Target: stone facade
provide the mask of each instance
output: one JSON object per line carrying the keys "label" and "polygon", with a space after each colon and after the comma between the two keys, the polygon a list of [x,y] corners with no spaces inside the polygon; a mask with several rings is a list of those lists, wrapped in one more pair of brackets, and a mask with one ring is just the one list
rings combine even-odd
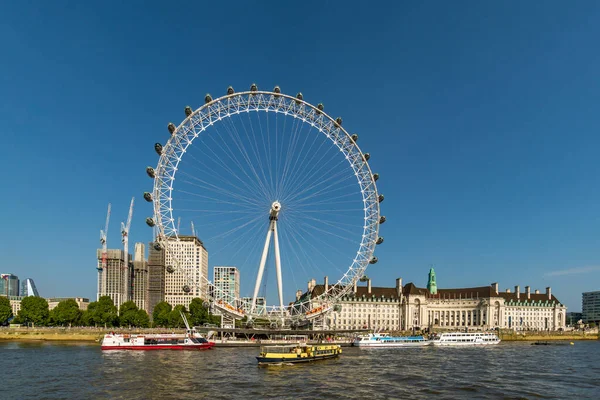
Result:
{"label": "stone facade", "polygon": [[[518,331],[527,330],[548,330],[553,331],[566,328],[566,308],[551,292],[551,288],[546,288],[546,293],[541,293],[537,290],[532,293],[529,286],[525,286],[525,292],[521,293],[518,285],[512,293],[509,289],[500,293],[497,283],[480,287],[452,289],[440,289],[435,282],[435,274],[432,268],[429,277],[428,289],[416,287],[412,282],[402,286],[402,278],[397,278],[395,287],[372,287],[370,279],[366,279],[366,286],[355,285],[351,293],[340,300],[338,310],[330,313],[325,317],[324,326],[333,329],[373,329],[386,331],[419,329],[442,330],[471,330],[510,329]],[[309,291],[313,298],[323,293],[326,285],[319,285],[309,282]]]}

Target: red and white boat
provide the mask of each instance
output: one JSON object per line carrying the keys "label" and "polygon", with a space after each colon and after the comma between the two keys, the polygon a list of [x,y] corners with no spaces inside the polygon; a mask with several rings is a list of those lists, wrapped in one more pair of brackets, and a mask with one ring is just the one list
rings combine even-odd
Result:
{"label": "red and white boat", "polygon": [[201,337],[195,330],[190,329],[186,318],[182,315],[187,328],[185,334],[120,334],[110,333],[105,335],[102,341],[101,350],[205,350],[210,349],[216,344]]}

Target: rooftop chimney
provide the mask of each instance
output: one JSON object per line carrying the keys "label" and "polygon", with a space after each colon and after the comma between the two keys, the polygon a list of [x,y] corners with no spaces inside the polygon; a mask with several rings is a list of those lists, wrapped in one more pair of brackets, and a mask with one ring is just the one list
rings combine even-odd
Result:
{"label": "rooftop chimney", "polygon": [[493,290],[493,294],[494,292],[497,296],[499,294],[498,283],[492,283],[491,286]]}
{"label": "rooftop chimney", "polygon": [[370,278],[368,279],[367,290],[368,294],[371,294],[371,290],[372,288],[371,284],[371,280]]}
{"label": "rooftop chimney", "polygon": [[296,300],[299,300],[302,295],[302,291],[299,289],[298,291],[297,289],[296,296]]}
{"label": "rooftop chimney", "polygon": [[516,285],[515,287],[515,291],[517,300],[519,300],[520,294],[520,289],[519,285]]}
{"label": "rooftop chimney", "polygon": [[357,281],[355,281],[354,284],[353,291],[355,295],[357,292]]}
{"label": "rooftop chimney", "polygon": [[329,287],[328,276],[325,276],[324,281],[324,285],[325,291],[328,291]]}
{"label": "rooftop chimney", "polygon": [[546,293],[548,296],[548,300],[551,300],[552,299],[551,288],[552,287],[547,287],[546,289]]}
{"label": "rooftop chimney", "polygon": [[530,296],[531,293],[530,290],[530,286],[525,286],[526,293],[527,297],[527,299],[528,299],[532,298]]}
{"label": "rooftop chimney", "polygon": [[398,298],[400,298],[402,293],[402,278],[397,278],[396,281],[396,289]]}

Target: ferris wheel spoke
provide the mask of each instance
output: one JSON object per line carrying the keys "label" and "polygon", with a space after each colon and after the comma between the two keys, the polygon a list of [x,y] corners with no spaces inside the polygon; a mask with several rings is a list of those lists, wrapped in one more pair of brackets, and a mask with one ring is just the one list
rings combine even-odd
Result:
{"label": "ferris wheel spoke", "polygon": [[200,198],[207,199],[212,201],[219,202],[223,204],[227,204],[239,206],[247,208],[249,207],[241,204],[229,201],[228,201],[221,199],[200,194],[192,192],[181,190],[175,190],[178,192],[186,194]]}
{"label": "ferris wheel spoke", "polygon": [[[328,166],[329,162],[334,158],[332,157],[327,158],[328,154],[327,152],[323,152],[323,154],[311,167],[300,179],[293,187],[299,188],[302,187],[313,180],[316,176],[318,177],[324,175],[328,171],[332,169],[332,167]],[[339,161],[333,165],[342,165],[344,161]],[[306,192],[306,188],[301,191]],[[320,166],[317,168],[316,166]]]}
{"label": "ferris wheel spoke", "polygon": [[[256,172],[253,165],[249,158],[247,153],[239,142],[241,140],[237,131],[237,129],[234,129],[235,135],[230,131],[228,131],[225,125],[225,130],[229,133],[234,143],[237,147],[239,151],[247,165],[254,175],[254,179],[246,172],[246,168],[235,158],[231,158],[236,164],[249,179],[256,183],[256,184],[261,190],[265,198],[269,198],[268,190],[265,186],[261,179]],[[224,146],[231,151],[231,150],[225,141],[223,141]],[[216,127],[214,129],[218,131]]]}
{"label": "ferris wheel spoke", "polygon": [[283,171],[280,178],[280,182],[279,186],[283,189],[285,180],[289,173],[290,165],[292,161],[298,154],[296,148],[301,136],[302,130],[305,124],[301,124],[301,120],[294,118],[293,123],[292,132],[289,136],[286,155],[283,167]]}
{"label": "ferris wheel spoke", "polygon": [[[250,180],[248,179],[244,179],[237,174],[232,169],[210,146],[206,146],[202,147],[198,146],[201,153],[206,156],[206,159],[212,159],[220,164],[219,165],[224,169],[222,170],[229,172],[230,176],[234,178],[238,181],[248,190],[252,193],[256,190],[256,187],[249,184]],[[212,155],[212,157],[205,154],[202,149],[207,148]],[[213,143],[214,143],[219,147],[212,135],[207,135]],[[224,183],[231,182],[231,180],[223,180]]]}
{"label": "ferris wheel spoke", "polygon": [[[301,204],[307,200],[318,196],[322,196],[328,193],[334,193],[340,190],[356,189],[356,183],[341,185],[341,184],[352,179],[353,175],[348,175],[340,179],[336,179],[339,174],[335,174],[328,178],[317,182],[310,186],[305,190],[300,191],[297,195],[289,199],[288,200],[290,204]],[[303,194],[319,187],[320,186],[326,186],[303,197],[298,197]],[[336,181],[331,184],[329,184],[332,180]],[[353,191],[353,195],[357,195],[357,193]]]}
{"label": "ferris wheel spoke", "polygon": [[309,215],[295,215],[294,217],[299,219],[303,219],[307,220],[314,221],[319,224],[323,224],[335,229],[345,232],[352,235],[356,235],[358,231],[354,231],[350,229],[345,228],[342,226],[348,226],[353,228],[357,228],[357,227],[361,228],[361,232],[363,227],[356,224],[352,225],[353,224],[344,224],[337,221],[331,221],[324,218],[315,218]]}
{"label": "ferris wheel spoke", "polygon": [[[269,189],[265,186],[266,176],[264,175],[264,171],[263,167],[258,169],[263,172],[263,178],[260,177],[256,170],[249,154],[243,145],[243,141],[240,134],[235,126],[229,118],[227,121],[230,124],[228,129],[227,124],[228,123],[224,124],[225,128],[230,134],[234,138],[234,142],[236,145],[240,153],[246,162],[249,168],[252,172],[256,178],[256,182],[260,185],[264,192],[268,198],[270,196]],[[249,146],[254,152],[254,147],[252,143],[257,141],[255,139],[250,137],[243,123],[242,126],[249,144]],[[247,113],[248,119],[251,125],[252,124],[249,111]],[[261,162],[260,158],[255,154],[256,158],[259,163]],[[252,130],[253,133],[253,127]]]}
{"label": "ferris wheel spoke", "polygon": [[196,158],[193,154],[189,154],[189,158],[190,157],[203,167],[201,169],[197,164],[189,163],[189,165],[200,173],[205,176],[207,175],[209,176],[218,178],[219,185],[210,183],[184,171],[179,172],[182,174],[189,177],[202,182],[215,188],[226,190],[223,186],[230,186],[234,189],[241,190],[241,186],[235,185],[235,181],[225,178],[220,174],[200,160]]}
{"label": "ferris wheel spoke", "polygon": [[[299,245],[301,240],[305,245],[310,247],[315,253],[315,254],[319,255],[321,259],[325,261],[336,270],[340,271],[337,265],[326,256],[312,243],[307,240],[306,237],[311,237],[312,233],[301,226],[302,225],[296,224],[298,225],[294,225],[292,229],[297,231],[299,233],[293,237],[299,238]],[[337,251],[337,249],[328,245],[327,241],[320,242]]]}
{"label": "ferris wheel spoke", "polygon": [[[183,183],[187,183],[192,186],[201,188],[213,193],[227,197],[228,196],[232,198],[236,199],[243,203],[254,206],[260,206],[261,202],[257,200],[242,196],[242,195],[220,188],[215,185],[209,184],[202,184],[192,181],[184,180]],[[203,181],[190,175],[191,179],[203,182]]]}

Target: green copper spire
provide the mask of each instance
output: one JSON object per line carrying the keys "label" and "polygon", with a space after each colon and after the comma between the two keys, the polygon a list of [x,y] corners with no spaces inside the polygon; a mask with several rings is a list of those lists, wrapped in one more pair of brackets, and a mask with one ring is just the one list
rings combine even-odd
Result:
{"label": "green copper spire", "polygon": [[428,291],[429,289],[430,294],[437,294],[437,287],[436,283],[435,272],[433,268],[431,268],[429,272],[429,277],[427,287]]}

